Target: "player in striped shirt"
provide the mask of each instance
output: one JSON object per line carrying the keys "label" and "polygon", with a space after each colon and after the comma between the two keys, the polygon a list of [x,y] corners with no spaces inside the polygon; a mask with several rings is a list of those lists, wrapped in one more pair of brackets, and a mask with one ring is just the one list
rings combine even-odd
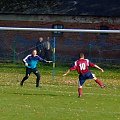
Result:
{"label": "player in striped shirt", "polygon": [[91,63],[89,60],[84,58],[84,54],[82,52],[80,55],[80,59],[75,62],[74,66],[69,69],[63,76],[65,76],[71,71],[76,70],[77,71],[79,75],[78,88],[78,97],[81,97],[82,95],[82,87],[86,80],[89,79],[94,79],[97,84],[100,84],[98,85],[102,88],[106,87],[105,86],[102,81],[97,78],[96,78],[95,74],[91,73],[89,69],[89,67],[94,67],[98,69],[102,72],[104,72],[104,70],[95,64]]}
{"label": "player in striped shirt", "polygon": [[23,86],[24,81],[26,81],[29,77],[32,71],[36,76],[37,78],[36,81],[36,87],[39,87],[40,75],[40,74],[37,68],[37,65],[39,61],[49,63],[53,62],[52,61],[48,61],[42,58],[37,55],[37,50],[33,50],[32,52],[33,53],[29,55],[24,58],[23,61],[26,67],[26,75],[25,76],[20,83],[21,86]]}

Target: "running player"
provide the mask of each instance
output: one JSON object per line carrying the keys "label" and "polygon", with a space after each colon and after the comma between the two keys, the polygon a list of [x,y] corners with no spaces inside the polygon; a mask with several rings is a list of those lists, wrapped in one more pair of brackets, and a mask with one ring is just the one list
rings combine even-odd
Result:
{"label": "running player", "polygon": [[102,71],[100,72],[104,72],[104,70],[95,64],[91,63],[89,60],[84,58],[84,54],[82,53],[80,53],[80,59],[75,62],[74,66],[69,69],[63,76],[66,76],[70,71],[77,70],[78,74],[79,74],[78,89],[78,97],[81,97],[82,95],[82,87],[84,83],[87,79],[94,79],[97,84],[100,84],[98,85],[102,88],[106,87],[105,86],[102,81],[97,78],[96,78],[95,74],[92,74],[89,69],[89,67],[94,67],[100,70]]}
{"label": "running player", "polygon": [[43,59],[37,55],[37,50],[33,50],[32,52],[33,53],[29,55],[23,59],[23,61],[26,67],[26,75],[25,76],[20,83],[21,86],[23,86],[24,81],[26,81],[29,77],[32,71],[36,76],[37,78],[36,81],[36,87],[39,87],[40,75],[40,74],[37,68],[37,64],[39,61],[44,62],[50,63],[53,61],[48,61],[44,59]]}

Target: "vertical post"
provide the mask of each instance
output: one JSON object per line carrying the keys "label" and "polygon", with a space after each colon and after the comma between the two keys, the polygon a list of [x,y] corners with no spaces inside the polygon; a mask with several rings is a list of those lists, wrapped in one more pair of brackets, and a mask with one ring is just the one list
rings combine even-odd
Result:
{"label": "vertical post", "polygon": [[53,41],[53,69],[52,76],[54,81],[55,73],[55,65],[56,57],[55,59],[56,46],[56,38],[54,36]]}

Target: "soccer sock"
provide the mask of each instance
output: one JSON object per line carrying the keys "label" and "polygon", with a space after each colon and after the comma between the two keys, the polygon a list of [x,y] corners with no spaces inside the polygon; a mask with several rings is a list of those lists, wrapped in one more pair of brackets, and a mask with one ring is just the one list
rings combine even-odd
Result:
{"label": "soccer sock", "polygon": [[23,86],[24,81],[28,79],[28,76],[25,76],[20,83],[21,86]]}
{"label": "soccer sock", "polygon": [[82,96],[82,88],[78,88],[78,96]]}
{"label": "soccer sock", "polygon": [[39,73],[35,75],[37,76],[36,83],[36,87],[39,87],[40,78],[40,74]]}
{"label": "soccer sock", "polygon": [[39,87],[39,83],[40,79],[36,79],[36,87]]}
{"label": "soccer sock", "polygon": [[100,87],[103,87],[104,85],[102,81],[98,79],[97,79],[94,81],[98,84],[99,84]]}

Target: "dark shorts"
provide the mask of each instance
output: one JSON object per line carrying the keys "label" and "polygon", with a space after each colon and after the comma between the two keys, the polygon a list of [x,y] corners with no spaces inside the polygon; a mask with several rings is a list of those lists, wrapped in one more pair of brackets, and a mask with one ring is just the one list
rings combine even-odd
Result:
{"label": "dark shorts", "polygon": [[32,69],[27,67],[26,68],[26,76],[29,76],[32,72],[36,75],[40,73],[39,72],[37,68]]}
{"label": "dark shorts", "polygon": [[82,86],[87,79],[93,79],[94,78],[92,73],[90,72],[87,73],[83,75],[79,75],[79,86]]}

